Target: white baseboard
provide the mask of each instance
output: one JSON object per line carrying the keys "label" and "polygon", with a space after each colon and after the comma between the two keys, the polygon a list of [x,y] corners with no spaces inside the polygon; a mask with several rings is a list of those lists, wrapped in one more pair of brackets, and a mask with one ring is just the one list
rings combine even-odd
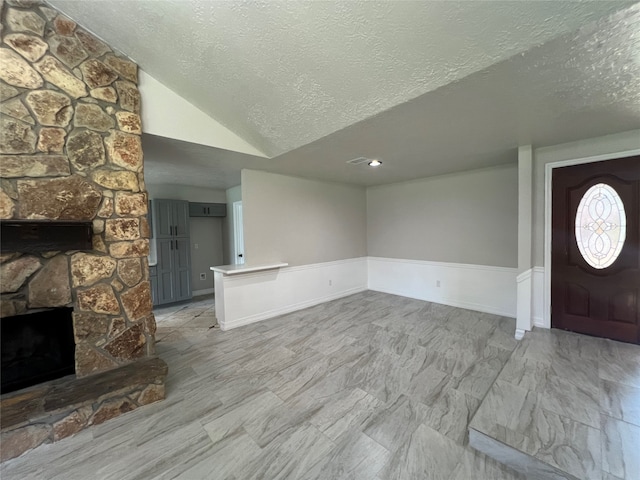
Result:
{"label": "white baseboard", "polygon": [[367,258],[358,258],[251,273],[232,276],[216,276],[216,285],[223,293],[222,299],[219,290],[216,296],[216,311],[221,329],[227,330],[284,314],[367,290]]}
{"label": "white baseboard", "polygon": [[[510,317],[516,317],[516,284],[517,268],[448,263],[375,257],[368,257],[368,286],[370,290],[393,294]],[[440,286],[436,286],[439,280]]]}
{"label": "white baseboard", "polygon": [[209,289],[205,289],[192,291],[192,297],[194,297],[212,294],[214,293],[214,288],[207,288]]}

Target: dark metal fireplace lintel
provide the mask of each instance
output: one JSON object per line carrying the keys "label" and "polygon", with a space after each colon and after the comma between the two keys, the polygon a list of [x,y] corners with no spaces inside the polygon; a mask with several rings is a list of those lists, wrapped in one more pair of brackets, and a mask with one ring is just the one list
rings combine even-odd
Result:
{"label": "dark metal fireplace lintel", "polygon": [[30,220],[5,220],[0,222],[1,234],[0,248],[2,253],[18,252],[27,253],[36,253],[50,251],[92,250],[92,222],[88,221]]}

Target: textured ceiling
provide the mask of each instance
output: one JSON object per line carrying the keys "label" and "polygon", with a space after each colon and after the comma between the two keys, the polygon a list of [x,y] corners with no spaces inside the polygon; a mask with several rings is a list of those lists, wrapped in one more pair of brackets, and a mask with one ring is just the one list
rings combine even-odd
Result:
{"label": "textured ceiling", "polygon": [[[180,183],[223,188],[239,184],[241,168],[251,168],[307,177],[366,185],[376,185],[514,162],[518,145],[529,144],[539,147],[636,129],[640,129],[640,3],[561,37],[401,105],[302,147],[269,160],[149,136],[145,138],[145,175],[155,183]],[[378,157],[385,162],[379,169],[347,165],[345,161],[359,156]],[[171,165],[174,158],[180,158],[179,167]]]}
{"label": "textured ceiling", "polygon": [[602,17],[629,2],[609,1],[321,1],[267,1],[157,0],[100,1],[50,0],[52,4],[135,60],[145,71],[255,146],[273,156],[292,150],[464,77]]}

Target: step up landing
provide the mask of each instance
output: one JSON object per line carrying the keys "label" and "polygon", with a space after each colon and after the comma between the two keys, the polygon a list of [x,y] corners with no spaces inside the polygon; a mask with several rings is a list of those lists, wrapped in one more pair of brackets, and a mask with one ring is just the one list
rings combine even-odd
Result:
{"label": "step up landing", "polygon": [[535,330],[526,334],[492,386],[469,425],[469,441],[471,446],[533,479],[606,480],[628,480],[640,478],[640,355],[640,346],[632,345],[555,330]]}

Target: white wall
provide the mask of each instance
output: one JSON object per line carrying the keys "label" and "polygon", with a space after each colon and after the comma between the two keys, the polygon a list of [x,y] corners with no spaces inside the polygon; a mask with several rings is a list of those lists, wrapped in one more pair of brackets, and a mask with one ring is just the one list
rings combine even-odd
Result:
{"label": "white wall", "polygon": [[366,256],[366,195],[363,187],[304,179],[251,170],[242,170],[242,189],[245,253],[246,261],[253,264],[279,262],[286,262],[293,266],[320,263]]}
{"label": "white wall", "polygon": [[378,257],[508,267],[517,267],[518,189],[517,165],[510,165],[418,180],[396,184],[367,188],[367,248],[369,256]]}
{"label": "white wall", "polygon": [[534,149],[533,208],[533,257],[535,266],[544,266],[544,216],[545,182],[545,165],[549,163],[633,150],[640,148],[640,129],[632,131],[552,146]]}

